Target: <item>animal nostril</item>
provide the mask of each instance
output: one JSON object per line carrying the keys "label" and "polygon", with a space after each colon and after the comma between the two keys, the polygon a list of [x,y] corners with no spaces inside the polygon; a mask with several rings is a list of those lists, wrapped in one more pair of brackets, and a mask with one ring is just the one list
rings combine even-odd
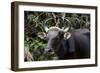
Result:
{"label": "animal nostril", "polygon": [[49,48],[48,52],[52,52],[51,48],[50,50]]}
{"label": "animal nostril", "polygon": [[45,54],[52,52],[52,50],[50,49],[45,49],[44,51],[44,55]]}
{"label": "animal nostril", "polygon": [[51,49],[45,49],[46,52],[50,52]]}

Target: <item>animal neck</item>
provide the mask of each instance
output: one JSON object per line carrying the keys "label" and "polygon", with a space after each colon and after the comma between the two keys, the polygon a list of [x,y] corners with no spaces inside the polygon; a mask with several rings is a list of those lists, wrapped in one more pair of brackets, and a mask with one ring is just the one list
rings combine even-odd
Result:
{"label": "animal neck", "polygon": [[62,40],[56,48],[55,53],[57,54],[60,59],[64,59],[68,56],[66,55],[67,53],[67,49],[65,47],[65,40]]}

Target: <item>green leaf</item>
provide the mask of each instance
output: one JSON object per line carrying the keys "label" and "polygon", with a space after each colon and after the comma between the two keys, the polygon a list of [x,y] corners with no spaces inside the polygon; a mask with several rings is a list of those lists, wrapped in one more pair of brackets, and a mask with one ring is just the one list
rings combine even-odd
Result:
{"label": "green leaf", "polygon": [[34,45],[34,48],[37,49],[38,49],[38,45]]}

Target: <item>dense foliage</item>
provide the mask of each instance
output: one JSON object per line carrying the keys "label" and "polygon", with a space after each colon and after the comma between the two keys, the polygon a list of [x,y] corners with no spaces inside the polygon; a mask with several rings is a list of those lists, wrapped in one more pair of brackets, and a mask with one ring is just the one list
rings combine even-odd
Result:
{"label": "dense foliage", "polygon": [[26,11],[24,12],[25,18],[24,16],[25,31],[24,29],[25,33],[25,35],[24,39],[25,37],[24,41],[25,39],[24,43],[25,49],[26,49],[32,54],[34,61],[38,61],[49,60],[57,60],[58,58],[54,52],[51,52],[45,55],[44,52],[45,47],[46,49],[47,41],[42,39],[41,39],[37,37],[37,33],[40,32],[45,32],[44,28],[45,26],[49,27],[53,26],[57,26],[61,28],[64,26],[69,27],[70,27],[70,30],[72,30],[80,28],[86,28],[90,29],[90,15],[88,14],[83,14],[67,13],[62,13],[46,12],[38,12]]}

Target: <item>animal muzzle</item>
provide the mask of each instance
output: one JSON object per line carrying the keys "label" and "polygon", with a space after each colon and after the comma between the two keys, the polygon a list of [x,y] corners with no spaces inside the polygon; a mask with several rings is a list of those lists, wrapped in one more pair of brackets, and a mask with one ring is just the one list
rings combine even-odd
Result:
{"label": "animal muzzle", "polygon": [[44,50],[44,54],[49,54],[50,52],[54,52],[52,48],[48,49],[47,48]]}

